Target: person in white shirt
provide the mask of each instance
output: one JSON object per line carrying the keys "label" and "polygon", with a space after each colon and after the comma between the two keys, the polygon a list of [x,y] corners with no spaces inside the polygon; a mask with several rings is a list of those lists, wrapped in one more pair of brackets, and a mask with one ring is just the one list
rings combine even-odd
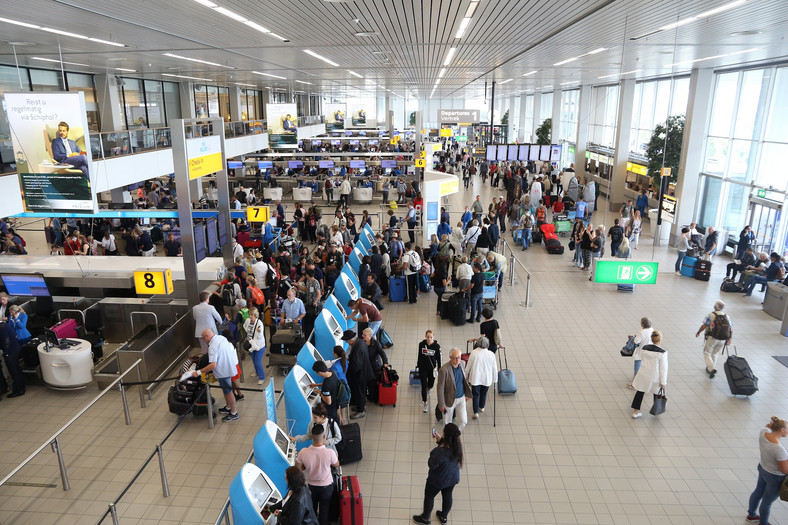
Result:
{"label": "person in white shirt", "polygon": [[234,260],[243,256],[244,248],[238,243],[236,238],[233,238],[232,243],[232,256]]}
{"label": "person in white shirt", "polygon": [[192,312],[195,322],[195,336],[199,339],[203,354],[208,352],[208,345],[202,336],[203,332],[207,329],[212,331],[213,333],[217,333],[217,324],[220,324],[222,321],[221,317],[215,308],[208,302],[211,295],[209,292],[201,292],[199,297],[200,303],[192,308]]}
{"label": "person in white shirt", "polygon": [[478,419],[480,411],[484,412],[486,404],[488,389],[497,382],[498,368],[494,352],[489,350],[489,342],[488,338],[482,336],[476,340],[476,347],[470,354],[466,368],[466,375],[472,389],[473,419]]}
{"label": "person in white shirt", "polygon": [[[641,320],[641,329],[634,337],[633,343],[636,345],[635,350],[632,356],[634,361],[634,374],[633,379],[637,374],[642,364],[641,355],[641,347],[650,343],[651,339],[651,335],[654,331],[651,320],[647,317],[643,317]],[[632,390],[634,389],[631,383],[627,383],[626,387]]]}
{"label": "person in white shirt", "polygon": [[479,225],[478,221],[474,219],[471,224],[466,233],[463,243],[465,248],[464,251],[466,254],[470,254],[474,251],[476,243],[478,238],[481,233],[481,228]]}
{"label": "person in white shirt", "polygon": [[104,255],[117,255],[117,248],[115,240],[115,236],[109,231],[105,231],[101,243]]}
{"label": "person in white shirt", "polygon": [[351,191],[351,185],[349,180],[346,176],[340,185],[340,204],[345,206],[349,205],[349,199]]}
{"label": "person in white shirt", "polygon": [[401,266],[403,273],[406,278],[409,304],[415,304],[417,301],[417,284],[418,274],[421,268],[422,263],[418,254],[412,250],[412,244],[408,241],[405,245],[405,253],[403,254]]}
{"label": "person in white shirt", "polygon": [[249,308],[249,317],[244,323],[243,328],[247,335],[247,340],[251,345],[248,350],[252,356],[252,360],[255,371],[254,375],[258,377],[258,385],[264,384],[265,372],[262,362],[263,355],[265,350],[265,331],[263,321],[259,319],[259,312],[257,308]]}
{"label": "person in white shirt", "polygon": [[191,376],[198,377],[204,373],[212,371],[220,386],[226,401],[226,406],[217,411],[226,414],[221,420],[225,421],[237,420],[239,416],[236,410],[236,400],[232,388],[232,377],[236,375],[238,362],[236,351],[233,345],[224,337],[220,335],[215,335],[211,329],[207,329],[202,332],[202,338],[208,345],[209,364],[202,369],[193,371]]}

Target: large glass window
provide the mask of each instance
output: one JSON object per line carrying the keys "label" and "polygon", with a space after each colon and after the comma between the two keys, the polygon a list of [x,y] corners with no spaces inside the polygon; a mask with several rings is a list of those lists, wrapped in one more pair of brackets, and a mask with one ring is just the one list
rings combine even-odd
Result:
{"label": "large glass window", "polygon": [[591,103],[592,103],[589,127],[589,142],[598,145],[610,148],[614,148],[614,143],[617,124],[617,108],[619,88],[616,84],[615,86],[600,86],[592,88],[592,92]]}
{"label": "large glass window", "polygon": [[145,94],[145,104],[147,112],[147,116],[146,123],[148,128],[164,127],[166,124],[166,117],[164,108],[165,102],[161,82],[147,80],[144,82]]}
{"label": "large glass window", "polygon": [[84,93],[89,130],[93,132],[98,132],[100,128],[99,112],[95,93],[93,75],[68,72],[66,74],[68,89],[70,91],[81,91]]}
{"label": "large glass window", "polygon": [[562,92],[561,108],[560,137],[554,139],[553,142],[558,143],[567,142],[576,143],[577,137],[578,109],[580,90],[570,90]]}
{"label": "large glass window", "polygon": [[62,81],[61,73],[58,71],[31,69],[29,71],[32,91],[62,91],[64,88],[64,84]]}
{"label": "large glass window", "polygon": [[529,95],[525,97],[525,106],[523,110],[525,113],[525,142],[529,142],[533,139],[531,137],[534,127],[534,95]]}
{"label": "large glass window", "polygon": [[262,94],[260,90],[242,89],[241,92],[242,120],[253,120],[262,119]]}
{"label": "large glass window", "polygon": [[162,82],[163,86],[163,92],[165,108],[166,121],[168,125],[171,119],[178,119],[182,117],[180,99],[179,84],[172,82]]}
{"label": "large glass window", "polygon": [[[128,78],[123,78],[122,92],[126,121],[126,129],[158,128],[168,126],[169,119],[181,118],[179,87],[178,83]],[[198,93],[195,89],[195,99]]]}
{"label": "large glass window", "polygon": [[553,106],[553,91],[548,93],[542,93],[540,106],[539,125],[547,119],[552,118]]}
{"label": "large glass window", "polygon": [[126,125],[126,129],[143,128],[147,127],[147,119],[142,81],[138,79],[129,78],[125,78],[122,88],[123,101],[125,109]]}

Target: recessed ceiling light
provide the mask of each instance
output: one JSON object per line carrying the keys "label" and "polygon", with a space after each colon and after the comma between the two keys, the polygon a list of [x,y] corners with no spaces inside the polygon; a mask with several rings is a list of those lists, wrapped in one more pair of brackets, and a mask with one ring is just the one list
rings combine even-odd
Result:
{"label": "recessed ceiling light", "polygon": [[465,16],[469,18],[473,16],[478,5],[478,1],[472,1],[468,7]]}
{"label": "recessed ceiling light", "polygon": [[42,61],[54,63],[59,63],[77,66],[86,67],[90,67],[89,65],[80,63],[75,63],[63,61],[61,62],[60,60],[40,57],[31,57],[32,60]]}
{"label": "recessed ceiling light", "polygon": [[37,44],[33,42],[19,41],[8,41],[7,43],[10,45],[19,47],[24,46],[33,46]]}
{"label": "recessed ceiling light", "polygon": [[348,70],[348,74],[349,73],[354,76],[359,78],[363,78],[363,76],[351,70]]}
{"label": "recessed ceiling light", "polygon": [[312,85],[312,83],[310,82],[299,80],[295,80],[296,84],[297,83],[308,85]]}
{"label": "recessed ceiling light", "polygon": [[574,84],[579,83],[581,82],[578,80],[574,80],[576,81],[570,81],[559,84],[562,86]]}
{"label": "recessed ceiling light", "polygon": [[232,19],[242,23],[247,21],[247,18],[226,8],[222,7],[214,7],[213,9],[217,12],[226,16]]}
{"label": "recessed ceiling light", "polygon": [[574,58],[567,59],[563,61],[558,62],[553,64],[553,66],[560,66],[574,61],[579,59],[581,57],[572,57]]}
{"label": "recessed ceiling light", "polygon": [[669,65],[664,67],[669,67],[685,65],[692,64],[698,62],[731,56],[743,54],[760,50],[758,47],[749,49],[723,54],[706,57],[690,60],[678,62]]}
{"label": "recessed ceiling light", "polygon": [[275,33],[271,32],[272,33],[268,33],[268,35],[278,39],[285,42],[289,42],[289,39],[286,38]]}
{"label": "recessed ceiling light", "polygon": [[263,33],[270,33],[270,30],[253,21],[248,20],[244,22],[245,25]]}
{"label": "recessed ceiling light", "polygon": [[762,33],[762,31],[756,30],[745,30],[743,31],[739,31],[733,32],[732,31],[731,36],[748,36],[760,34]]}
{"label": "recessed ceiling light", "polygon": [[468,17],[466,17],[461,21],[460,26],[455,36],[455,38],[459,39],[462,38],[468,26],[472,19]]}
{"label": "recessed ceiling light", "polygon": [[279,76],[267,73],[255,71],[252,71],[252,73],[263,76],[280,79],[286,79],[286,77]]}
{"label": "recessed ceiling light", "polygon": [[443,64],[444,66],[448,66],[453,58],[455,54],[457,49],[456,47],[452,47],[448,51]]}
{"label": "recessed ceiling light", "polygon": [[191,80],[196,80],[208,82],[213,82],[213,79],[195,77],[182,75],[168,74],[162,74],[162,76],[178,78],[186,79]]}
{"label": "recessed ceiling light", "polygon": [[538,72],[538,70],[533,70],[529,72],[522,75],[523,76],[529,76],[534,74]]}
{"label": "recessed ceiling light", "polygon": [[304,52],[310,55],[335,67],[337,67],[340,65],[338,63],[334,62],[327,58],[323,56],[308,49],[305,49]]}
{"label": "recessed ceiling light", "polygon": [[513,78],[509,78],[509,79],[499,82],[499,85],[502,85],[509,82],[513,80]]}
{"label": "recessed ceiling light", "polygon": [[362,31],[354,33],[354,36],[359,37],[370,37],[379,35],[381,33],[374,31]]}
{"label": "recessed ceiling light", "polygon": [[636,69],[631,71],[619,73],[597,77],[599,79],[603,79],[626,75],[631,74],[633,74],[641,71],[640,69]]}
{"label": "recessed ceiling light", "polygon": [[233,84],[241,86],[253,87],[257,87],[256,85],[252,84],[244,83],[240,83],[236,82]]}
{"label": "recessed ceiling light", "polygon": [[165,53],[162,55],[166,56],[179,59],[198,63],[231,69],[237,69],[234,67],[212,62],[194,58],[178,55],[171,53]]}
{"label": "recessed ceiling light", "polygon": [[132,69],[130,69],[117,67],[113,69],[124,72],[136,72],[136,70]]}

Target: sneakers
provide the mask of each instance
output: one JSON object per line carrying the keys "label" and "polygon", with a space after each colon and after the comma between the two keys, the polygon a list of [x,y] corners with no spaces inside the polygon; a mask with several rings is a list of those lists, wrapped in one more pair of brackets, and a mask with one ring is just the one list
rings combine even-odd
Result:
{"label": "sneakers", "polygon": [[675,274],[676,275],[680,276],[681,274],[681,272],[680,271],[676,271]]}
{"label": "sneakers", "polygon": [[441,524],[446,524],[448,520],[446,516],[443,514],[441,510],[437,510],[436,512],[436,516],[437,516]]}
{"label": "sneakers", "polygon": [[423,413],[428,413],[428,404],[429,403],[425,402],[423,404]]}
{"label": "sneakers", "polygon": [[712,379],[714,378],[718,370],[714,369],[713,370],[709,372],[709,378]]}
{"label": "sneakers", "polygon": [[748,515],[746,518],[746,521],[752,521],[750,522],[760,521],[760,516],[758,515],[754,515],[756,516],[752,517]]}
{"label": "sneakers", "polygon": [[226,406],[218,409],[218,412],[224,414],[229,414],[231,413],[230,409]]}
{"label": "sneakers", "polygon": [[263,379],[259,379],[257,382],[258,385],[260,385],[264,384],[264,380]]}
{"label": "sneakers", "polygon": [[631,417],[634,419],[637,419],[642,417],[642,412],[636,412],[638,413],[633,413]]}
{"label": "sneakers", "polygon": [[474,418],[474,420],[479,418],[479,414],[478,413],[474,413],[472,417],[473,420]]}
{"label": "sneakers", "polygon": [[233,413],[235,414],[227,414],[224,418],[223,416],[222,421],[228,422],[229,421],[233,421],[239,419],[239,414],[237,413]]}
{"label": "sneakers", "polygon": [[632,384],[627,382],[626,387],[631,390],[635,390]]}
{"label": "sneakers", "polygon": [[483,406],[481,409],[480,407],[480,412],[483,413],[485,412],[485,408]]}
{"label": "sneakers", "polygon": [[364,411],[362,412],[357,412],[351,415],[350,418],[351,419],[358,419],[362,418],[366,416],[366,412]]}
{"label": "sneakers", "polygon": [[253,372],[249,375],[252,377],[258,377],[258,374],[255,372]]}
{"label": "sneakers", "polygon": [[429,519],[425,518],[421,515],[414,515],[412,518],[415,523],[424,524],[424,525],[428,525],[431,523]]}

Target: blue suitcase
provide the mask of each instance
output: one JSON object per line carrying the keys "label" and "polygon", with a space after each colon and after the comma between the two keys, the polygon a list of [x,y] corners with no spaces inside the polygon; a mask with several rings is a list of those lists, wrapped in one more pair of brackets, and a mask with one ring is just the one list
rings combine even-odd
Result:
{"label": "blue suitcase", "polygon": [[418,279],[418,283],[419,291],[424,292],[429,292],[431,289],[430,276],[427,274],[419,274]]}
{"label": "blue suitcase", "polygon": [[685,257],[683,260],[680,271],[681,275],[692,278],[694,278],[695,274],[695,269],[698,258],[694,257]]}
{"label": "blue suitcase", "polygon": [[409,384],[412,386],[419,386],[421,385],[421,381],[419,372],[418,368],[414,369],[409,372]]}
{"label": "blue suitcase", "polygon": [[404,302],[406,299],[407,291],[406,278],[403,276],[390,276],[389,295],[390,302]]}
{"label": "blue suitcase", "polygon": [[501,353],[498,354],[499,363],[498,382],[498,394],[515,394],[517,391],[517,386],[515,377],[513,372],[508,369],[508,361],[506,358],[505,347],[499,345],[498,349],[501,350],[504,356],[504,366],[500,365],[501,357]]}

